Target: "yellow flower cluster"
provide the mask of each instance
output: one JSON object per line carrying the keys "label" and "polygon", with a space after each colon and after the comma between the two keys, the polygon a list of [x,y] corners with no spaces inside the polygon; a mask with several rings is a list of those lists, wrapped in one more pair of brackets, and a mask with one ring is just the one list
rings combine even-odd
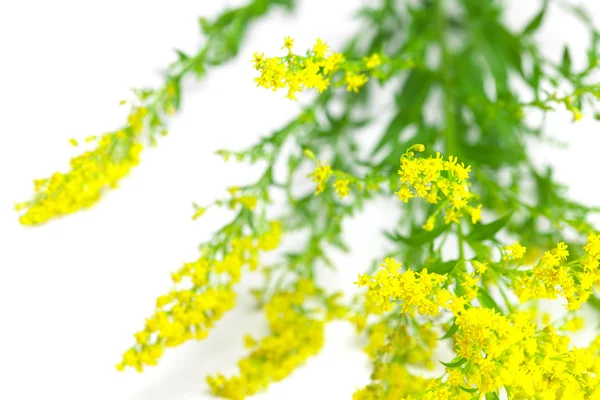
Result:
{"label": "yellow flower cluster", "polygon": [[[397,344],[392,335],[402,336],[402,331],[390,330],[389,319],[372,327],[367,351],[376,361],[376,370],[373,383],[355,393],[354,400],[399,398],[429,400],[471,399],[489,393],[497,393],[503,388],[507,389],[512,398],[567,399],[583,399],[600,398],[600,362],[596,362],[600,349],[600,337],[587,349],[575,348],[569,349],[569,336],[560,336],[552,325],[539,330],[528,312],[517,312],[504,316],[492,309],[472,306],[469,302],[476,293],[468,294],[464,297],[457,297],[439,286],[447,277],[434,274],[406,272],[398,274],[399,263],[389,258],[383,265],[384,269],[373,278],[361,276],[358,283],[377,293],[378,301],[386,309],[393,309],[390,300],[399,299],[403,301],[401,312],[408,312],[411,316],[417,309],[422,315],[437,316],[443,311],[451,312],[455,318],[456,332],[452,335],[456,357],[455,361],[447,365],[446,373],[442,378],[429,380],[410,376],[404,369],[410,360],[403,357],[402,349],[408,349],[404,357],[408,357],[413,348],[405,345],[410,341]],[[591,254],[600,254],[599,242],[596,236],[591,236],[586,247],[587,257]],[[460,286],[472,288],[477,282],[471,275],[465,275]],[[432,342],[416,353],[426,357],[435,346]],[[560,245],[554,253],[564,254],[566,248]],[[400,382],[396,388],[395,381]]]}
{"label": "yellow flower cluster", "polygon": [[425,392],[431,385],[432,380],[411,374],[405,366],[399,363],[382,363],[377,366],[372,376],[374,382],[359,390],[353,394],[352,400],[389,400],[418,398],[419,394]]}
{"label": "yellow flower cluster", "polygon": [[[296,94],[306,89],[316,89],[321,93],[330,86],[333,74],[338,70],[346,67],[346,61],[344,55],[340,53],[331,52],[328,44],[318,39],[311,50],[303,57],[292,52],[294,40],[286,36],[282,49],[288,49],[288,54],[282,57],[265,58],[264,53],[254,53],[253,64],[255,69],[259,71],[261,75],[254,79],[258,86],[275,91],[286,88],[288,92],[287,97],[296,100]],[[367,75],[361,72],[347,70],[343,81],[348,91],[356,92],[369,81]],[[363,59],[363,71],[369,71],[379,66],[383,62],[377,53]]]}
{"label": "yellow flower cluster", "polygon": [[288,88],[287,98],[296,99],[296,93],[301,92],[305,89],[311,89],[316,88],[320,93],[330,86],[330,76],[346,61],[341,53],[330,52],[327,44],[318,39],[313,48],[306,57],[299,56],[292,53],[293,40],[287,37],[283,46],[289,50],[289,54],[283,57],[264,58],[264,54],[255,53],[253,62],[256,70],[260,71],[261,76],[255,79],[257,85],[275,91],[279,89]]}
{"label": "yellow flower cluster", "polygon": [[368,77],[364,74],[359,74],[348,72],[345,76],[345,83],[348,91],[355,92],[353,93],[358,93],[360,88],[365,85],[368,81]]}
{"label": "yellow flower cluster", "polygon": [[380,55],[375,53],[376,54],[373,54],[368,57],[364,57],[363,60],[367,69],[373,69],[377,67],[382,64],[382,61]]}
{"label": "yellow flower cluster", "polygon": [[335,193],[339,196],[340,200],[348,196],[350,192],[350,181],[346,179],[336,179],[333,186],[334,188]]}
{"label": "yellow flower cluster", "polygon": [[585,320],[581,317],[575,317],[569,319],[562,325],[560,329],[564,331],[572,332],[576,332],[581,330],[584,328],[585,324]]}
{"label": "yellow flower cluster", "polygon": [[501,249],[504,250],[503,257],[504,260],[517,260],[523,258],[526,252],[527,248],[523,246],[518,242],[512,244],[504,247]]}
{"label": "yellow flower cluster", "polygon": [[[176,288],[169,293],[158,297],[154,314],[146,321],[145,328],[135,334],[136,344],[125,353],[121,362],[116,366],[120,371],[130,366],[142,372],[144,365],[156,365],[165,348],[177,346],[191,339],[200,340],[206,338],[215,321],[219,320],[225,312],[233,308],[235,304],[235,294],[232,289],[233,284],[237,283],[241,276],[242,267],[247,265],[252,269],[257,266],[260,251],[268,251],[274,249],[279,243],[281,232],[279,222],[271,222],[270,230],[257,237],[245,236],[231,239],[229,249],[220,259],[203,256],[193,262],[186,263],[176,272],[171,275]],[[179,289],[178,286],[186,286],[186,289]]]}
{"label": "yellow flower cluster", "polygon": [[438,151],[435,157],[431,156],[427,158],[415,158],[413,150],[421,152],[425,150],[423,145],[415,145],[401,157],[401,163],[399,171],[401,185],[396,193],[401,201],[407,202],[411,199],[417,197],[425,198],[429,204],[441,204],[438,208],[427,220],[423,228],[430,231],[434,229],[437,214],[444,208],[444,220],[446,224],[453,223],[459,223],[460,219],[466,214],[470,215],[473,225],[481,220],[481,205],[474,207],[468,204],[474,196],[469,191],[469,177],[470,167],[458,162],[456,157],[451,156],[445,161]]}
{"label": "yellow flower cluster", "polygon": [[558,243],[557,247],[545,253],[533,268],[522,272],[520,277],[514,281],[516,294],[522,302],[532,299],[555,299],[559,296],[567,299],[567,306],[569,310],[577,310],[591,296],[594,287],[600,284],[600,235],[591,233],[587,239],[587,243],[584,247],[585,255],[575,260],[567,262],[569,252],[566,243]]}
{"label": "yellow flower cluster", "polygon": [[[460,298],[441,286],[448,277],[425,272],[417,273],[410,271],[399,273],[400,263],[388,258],[374,277],[360,276],[357,284],[368,287],[376,301],[385,310],[394,309],[393,300],[402,300],[400,311],[411,316],[417,311],[422,315],[437,317],[443,312],[454,316],[455,331],[452,337],[456,356],[454,362],[447,364],[446,374],[442,378],[428,380],[407,378],[406,372],[397,370],[398,378],[376,378],[373,383],[355,393],[354,400],[399,398],[429,400],[471,399],[489,393],[497,393],[504,387],[514,399],[583,399],[600,398],[600,362],[596,361],[600,352],[600,336],[587,348],[569,348],[569,337],[558,334],[556,328],[549,325],[540,330],[533,321],[531,313],[515,312],[505,316],[490,308],[474,306],[470,303],[477,294],[477,278],[464,274],[459,285],[466,294]],[[367,351],[376,362],[376,371],[393,371],[395,362],[399,360],[406,365],[412,363],[407,357],[413,348],[404,346],[410,341],[401,338],[405,325],[397,332],[391,329],[389,319],[373,326]],[[600,257],[600,236],[593,234],[589,237],[581,263]],[[569,253],[565,244],[559,244],[556,249],[546,253],[559,260],[565,260]],[[390,396],[393,379],[411,379],[411,384],[404,383],[398,395]],[[506,248],[506,252],[515,259],[523,256],[525,249],[517,243]],[[564,323],[563,330],[581,329],[581,319],[574,319],[572,323]],[[430,356],[435,344],[431,343],[416,353],[424,357]],[[395,348],[411,349],[405,355]],[[397,335],[401,340],[397,344],[392,335]]]}
{"label": "yellow flower cluster", "polygon": [[[147,108],[136,108],[128,118],[128,125],[120,131],[108,133],[97,139],[92,137],[88,142],[97,140],[97,147],[74,158],[70,162],[71,170],[65,173],[57,172],[47,179],[35,180],[35,195],[33,199],[16,205],[16,211],[26,210],[20,218],[20,222],[25,225],[34,225],[41,224],[52,218],[66,215],[91,206],[97,202],[106,189],[116,187],[118,181],[126,175],[135,166],[139,163],[139,155],[142,149],[142,145],[139,140],[147,113]],[[72,140],[72,144],[76,145],[77,141]]]}
{"label": "yellow flower cluster", "polygon": [[[319,161],[312,173],[308,174],[312,181],[318,184],[315,190],[315,194],[317,195],[321,193],[325,190],[327,181],[332,177],[336,177],[332,186],[336,195],[341,199],[343,199],[350,195],[352,185],[361,190],[366,186],[366,190],[376,190],[376,188],[372,188],[371,186],[363,184],[360,180],[348,174],[341,171],[333,170],[326,160],[325,162]],[[310,158],[314,160],[314,154],[310,153]]]}
{"label": "yellow flower cluster", "polygon": [[372,360],[376,362],[376,367],[380,367],[385,368],[386,361],[392,360],[401,361],[416,367],[423,367],[431,370],[434,366],[432,359],[437,344],[438,334],[429,322],[421,325],[414,319],[411,320],[410,326],[404,323],[399,323],[395,325],[390,325],[390,321],[384,319],[370,326],[368,330],[369,336],[369,341],[364,350]]}
{"label": "yellow flower cluster", "polygon": [[304,305],[307,298],[303,292],[278,292],[266,306],[266,312],[270,327],[271,334],[258,342],[251,338],[246,337],[246,346],[252,348],[250,355],[239,362],[240,375],[228,378],[220,374],[207,377],[207,382],[215,395],[232,400],[241,400],[266,388],[270,383],[278,381],[288,376],[295,368],[304,363],[306,359],[314,355],[322,348],[324,340],[324,321],[309,317]]}
{"label": "yellow flower cluster", "polygon": [[569,349],[569,337],[558,335],[552,325],[538,331],[526,313],[517,313],[506,316],[499,315],[490,309],[474,307],[462,312],[455,321],[458,327],[455,339],[455,350],[460,358],[447,370],[448,374],[445,382],[439,384],[423,399],[453,399],[466,388],[482,394],[496,392],[505,387],[514,399],[583,399],[600,398],[600,377],[597,373],[600,369],[600,363],[595,362],[600,350],[600,338],[596,339],[588,349],[576,348]]}
{"label": "yellow flower cluster", "polygon": [[317,185],[315,193],[318,194],[322,193],[325,189],[326,182],[332,174],[332,170],[330,165],[326,162],[322,163],[320,160],[317,166],[313,172],[308,176],[312,178],[313,182],[317,183]]}
{"label": "yellow flower cluster", "polygon": [[449,280],[447,276],[429,272],[425,269],[420,272],[415,272],[410,269],[402,273],[398,272],[402,264],[391,258],[386,258],[380,270],[372,277],[368,275],[359,275],[359,280],[355,283],[360,287],[368,287],[368,294],[374,303],[384,312],[392,310],[395,306],[397,301],[401,302],[401,311],[411,316],[417,312],[422,315],[433,316],[438,315],[443,307],[449,307],[459,313],[468,299],[454,295],[442,286]]}
{"label": "yellow flower cluster", "polygon": [[238,205],[240,205],[250,210],[254,210],[256,206],[258,200],[256,196],[248,195],[239,195],[241,189],[237,186],[234,186],[227,189],[227,190],[232,197],[229,201],[229,205],[232,210]]}

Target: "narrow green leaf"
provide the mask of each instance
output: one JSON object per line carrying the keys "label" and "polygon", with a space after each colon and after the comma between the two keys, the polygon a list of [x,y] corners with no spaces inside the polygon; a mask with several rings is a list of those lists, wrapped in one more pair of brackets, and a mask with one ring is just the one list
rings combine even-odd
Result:
{"label": "narrow green leaf", "polygon": [[487,291],[481,288],[479,288],[479,292],[477,297],[483,307],[493,309],[497,312],[502,315],[504,314],[501,308],[500,307]]}
{"label": "narrow green leaf", "polygon": [[380,140],[375,146],[371,154],[376,155],[387,145],[397,143],[401,134],[410,125],[422,121],[422,109],[429,95],[433,80],[431,74],[426,71],[418,69],[412,69],[409,74],[403,85],[401,90],[396,97],[398,112],[391,121]]}
{"label": "narrow green leaf", "polygon": [[454,321],[453,324],[450,328],[440,339],[441,340],[447,339],[451,337],[457,332],[458,328],[458,327]]}
{"label": "narrow green leaf", "polygon": [[394,117],[390,122],[387,127],[379,142],[375,147],[372,152],[373,155],[377,154],[387,144],[395,137],[399,137],[404,129],[406,128],[406,118],[405,113],[403,113],[401,109]]}
{"label": "narrow green leaf", "polygon": [[582,6],[573,5],[565,4],[566,7],[584,22],[588,24],[589,25],[593,25],[593,21],[588,10]]}
{"label": "narrow green leaf", "polygon": [[560,71],[564,74],[562,75],[569,76],[571,73],[571,69],[572,63],[569,48],[566,44],[563,50],[562,62],[560,67]]}
{"label": "narrow green leaf", "polygon": [[212,25],[210,21],[206,18],[204,17],[200,17],[198,20],[202,33],[206,34],[204,35],[209,35],[213,26]]}
{"label": "narrow green leaf", "polygon": [[492,257],[492,251],[489,247],[484,244],[480,242],[476,242],[470,241],[468,243],[472,250],[474,251],[477,258],[482,259],[488,259]]}
{"label": "narrow green leaf", "polygon": [[474,393],[478,392],[479,389],[477,388],[468,388],[461,385],[459,385],[460,389],[468,393]]}
{"label": "narrow green leaf", "polygon": [[394,233],[388,231],[384,231],[383,234],[389,240],[394,242],[401,241],[400,237],[401,237],[398,233],[394,232]]}
{"label": "narrow green leaf", "polygon": [[453,270],[459,262],[458,260],[451,260],[446,262],[435,264],[432,266],[428,266],[427,268],[428,272],[432,273],[436,273],[442,275],[448,274],[453,271]]}
{"label": "narrow green leaf", "polygon": [[389,233],[385,235],[391,240],[398,242],[402,242],[409,245],[413,247],[419,247],[434,240],[446,229],[447,225],[440,225],[432,231],[423,230],[417,233],[407,237],[403,236],[398,233],[392,234]]}
{"label": "narrow green leaf", "polygon": [[456,368],[464,364],[467,360],[466,358],[462,358],[458,360],[450,363],[446,363],[442,361],[439,361],[441,364],[449,368]]}
{"label": "narrow green leaf", "polygon": [[512,217],[512,212],[490,223],[486,224],[479,224],[474,226],[471,231],[467,238],[468,241],[477,242],[493,238],[500,230],[506,226]]}
{"label": "narrow green leaf", "polygon": [[546,11],[548,4],[548,0],[545,0],[540,11],[539,12],[527,25],[524,29],[522,33],[524,36],[533,34],[541,25],[543,21]]}
{"label": "narrow green leaf", "polygon": [[175,49],[175,51],[178,56],[180,61],[184,61],[189,59],[191,57],[184,52],[178,49]]}
{"label": "narrow green leaf", "polygon": [[194,64],[194,71],[198,79],[203,77],[205,75],[206,71],[204,64],[202,61],[202,59]]}

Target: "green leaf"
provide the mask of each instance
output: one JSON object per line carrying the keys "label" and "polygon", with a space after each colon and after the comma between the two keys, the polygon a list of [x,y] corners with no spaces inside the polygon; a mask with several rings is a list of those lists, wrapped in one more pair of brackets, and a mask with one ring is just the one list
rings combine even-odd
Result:
{"label": "green leaf", "polygon": [[407,125],[406,116],[402,109],[400,109],[388,125],[378,144],[375,147],[372,152],[372,156],[376,154],[385,147],[386,144],[390,143],[390,141],[395,141],[394,138],[399,138]]}
{"label": "green leaf", "polygon": [[394,233],[384,232],[385,236],[392,241],[401,242],[413,247],[419,247],[434,240],[446,229],[447,225],[440,225],[432,231],[428,231],[422,230],[419,232],[410,236],[406,237],[398,233]]}
{"label": "green leaf", "polygon": [[236,55],[239,49],[248,21],[241,18],[237,18],[239,19],[234,20],[233,24],[232,29],[227,38],[227,46],[232,55]]}
{"label": "green leaf", "polygon": [[483,307],[493,309],[497,312],[502,315],[504,314],[502,310],[496,302],[490,295],[488,292],[481,288],[479,288],[479,292],[477,297]]}
{"label": "green leaf", "polygon": [[472,242],[472,241],[468,244],[475,253],[476,254],[477,258],[484,259],[488,259],[492,257],[492,254],[491,249],[487,246],[480,242]]}
{"label": "green leaf", "polygon": [[461,358],[456,361],[450,363],[446,363],[442,361],[439,361],[441,364],[449,368],[456,368],[464,364],[467,360],[466,358]]}
{"label": "green leaf", "polygon": [[171,78],[168,82],[168,86],[173,89],[173,93],[170,94],[170,98],[172,103],[176,110],[180,109],[181,99],[181,86],[180,84],[181,76]]}
{"label": "green leaf", "polygon": [[243,9],[232,9],[221,14],[217,20],[213,22],[212,27],[218,29],[222,29],[226,27],[234,21],[237,17],[242,15]]}
{"label": "green leaf", "polygon": [[429,95],[432,84],[432,77],[429,72],[418,69],[413,69],[409,74],[399,94],[396,96],[398,112],[391,121],[381,138],[372,151],[371,155],[376,155],[387,145],[397,143],[401,135],[409,125],[422,121],[422,109]]}
{"label": "green leaf", "polygon": [[582,6],[564,4],[565,8],[566,7],[579,18],[584,22],[589,25],[593,26],[593,21],[588,10]]}
{"label": "green leaf", "polygon": [[270,0],[274,3],[272,4],[278,4],[282,6],[287,10],[289,11],[293,10],[294,6],[295,5],[294,0]]}
{"label": "green leaf", "polygon": [[202,32],[203,33],[206,35],[209,35],[213,27],[213,26],[209,20],[207,18],[203,17],[199,17],[198,21]]}
{"label": "green leaf", "polygon": [[427,268],[428,272],[432,273],[436,273],[442,275],[448,274],[453,271],[453,270],[459,262],[458,260],[451,260],[446,262],[435,264],[432,266],[427,266]]}
{"label": "green leaf", "polygon": [[570,76],[572,63],[569,48],[566,44],[563,49],[562,62],[560,67],[560,71],[566,76]]}
{"label": "green leaf", "polygon": [[454,321],[453,324],[450,328],[439,340],[442,340],[447,339],[451,337],[457,332],[458,328],[458,327]]}
{"label": "green leaf", "polygon": [[[483,138],[479,143],[472,145],[463,145],[465,154],[471,159],[482,165],[486,165],[496,169],[508,165],[513,166],[522,162],[525,158],[525,154],[522,149],[516,146],[512,146],[508,145],[509,139],[498,140],[501,133],[498,126],[490,126],[488,133],[494,132],[496,136],[491,138]],[[481,121],[482,125],[491,121]],[[499,121],[496,119],[495,123]]]}
{"label": "green leaf", "polygon": [[495,36],[492,37],[498,38],[499,50],[504,54],[502,54],[513,68],[519,72],[522,77],[524,77],[524,73],[522,67],[522,56],[523,46],[521,40],[502,25],[498,24],[496,28]]}
{"label": "green leaf", "polygon": [[194,64],[194,72],[196,76],[198,79],[203,77],[205,75],[206,71],[204,64],[202,60],[200,60]]}
{"label": "green leaf", "polygon": [[478,392],[479,389],[477,388],[468,388],[461,385],[459,385],[460,389],[468,393],[474,393]]}
{"label": "green leaf", "polygon": [[175,51],[178,56],[180,61],[184,61],[189,59],[191,57],[184,52],[178,49],[175,49]]}
{"label": "green leaf", "polygon": [[490,223],[486,224],[479,224],[474,226],[471,231],[467,238],[468,242],[479,242],[485,240],[491,239],[503,228],[507,225],[510,220],[512,216],[512,212]]}
{"label": "green leaf", "polygon": [[521,34],[524,36],[533,34],[541,25],[543,21],[546,11],[548,4],[548,0],[545,0],[540,11],[539,12],[526,26]]}

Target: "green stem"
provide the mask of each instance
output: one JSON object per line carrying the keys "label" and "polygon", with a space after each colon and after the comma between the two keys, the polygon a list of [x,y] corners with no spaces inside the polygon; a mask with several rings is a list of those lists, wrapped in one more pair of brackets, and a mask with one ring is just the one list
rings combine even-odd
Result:
{"label": "green stem", "polygon": [[462,229],[462,225],[459,223],[457,226],[457,233],[459,244],[459,259],[461,260],[465,260],[464,249],[464,235]]}
{"label": "green stem", "polygon": [[458,156],[459,151],[455,129],[455,120],[453,103],[450,89],[451,85],[450,67],[447,66],[451,63],[451,52],[449,51],[445,36],[446,36],[446,18],[444,14],[443,5],[444,0],[436,0],[436,14],[438,30],[438,40],[440,47],[440,59],[439,74],[442,87],[443,106],[444,112],[445,126],[443,131],[445,142],[446,154]]}

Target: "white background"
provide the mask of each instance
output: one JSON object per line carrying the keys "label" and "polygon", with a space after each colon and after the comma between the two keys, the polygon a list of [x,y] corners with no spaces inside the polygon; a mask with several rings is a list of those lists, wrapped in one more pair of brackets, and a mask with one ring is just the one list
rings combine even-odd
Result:
{"label": "white background", "polygon": [[[64,0],[1,1],[0,7],[0,399],[104,399],[159,400],[208,399],[204,376],[219,371],[232,374],[243,351],[241,337],[246,333],[265,334],[263,315],[254,309],[245,289],[238,306],[219,323],[207,340],[167,351],[159,366],[141,374],[134,372],[118,373],[114,367],[153,307],[155,297],[170,287],[169,273],[185,261],[197,258],[197,245],[230,216],[216,211],[192,223],[192,200],[202,204],[222,195],[226,187],[247,182],[258,172],[233,163],[225,164],[213,152],[219,148],[241,149],[285,122],[296,113],[299,105],[255,86],[249,60],[255,50],[277,53],[284,35],[293,35],[300,50],[320,36],[337,49],[357,25],[351,18],[361,1],[302,0],[294,17],[275,11],[252,28],[238,58],[214,71],[202,83],[185,82],[183,111],[171,121],[169,136],[155,149],[144,151],[141,165],[96,207],[42,227],[27,229],[18,224],[12,202],[26,199],[32,191],[31,180],[68,167],[68,159],[77,152],[68,143],[68,138],[80,139],[119,127],[128,111],[118,101],[130,97],[129,87],[155,86],[161,82],[160,69],[174,59],[173,47],[192,52],[200,44],[197,16],[215,16],[224,6],[239,4],[233,1],[190,1],[106,0],[99,2]],[[369,366],[350,327],[340,322],[328,326],[325,350],[283,382],[276,384],[255,399],[349,399],[356,388],[368,382]],[[590,117],[571,127],[569,115],[563,112],[553,118],[548,133],[570,144],[567,151],[557,151],[534,143],[532,151],[538,161],[555,165],[558,179],[570,185],[569,195],[587,204],[600,204],[598,177],[599,124]],[[347,237],[356,250],[352,256],[333,255],[343,273],[325,279],[329,286],[351,291],[356,276],[382,249],[377,233],[386,218],[373,206],[347,225]],[[575,20],[552,7],[549,19],[538,35],[546,53],[557,60],[566,40],[574,46],[574,53],[584,50],[588,39]],[[507,18],[512,26],[519,27],[534,13],[539,1],[511,1]],[[600,23],[600,2],[588,1],[592,13]],[[576,65],[584,59],[578,52]]]}

